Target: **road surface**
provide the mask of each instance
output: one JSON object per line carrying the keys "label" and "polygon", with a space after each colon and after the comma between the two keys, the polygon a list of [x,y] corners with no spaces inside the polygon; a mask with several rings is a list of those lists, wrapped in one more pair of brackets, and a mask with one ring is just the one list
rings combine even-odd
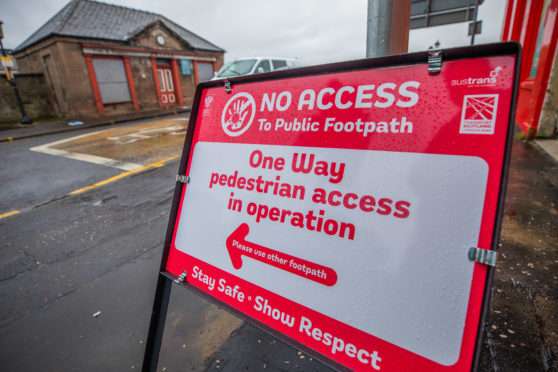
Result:
{"label": "road surface", "polygon": [[[3,371],[121,371],[139,369],[141,365],[157,276],[187,121],[185,117],[136,122],[102,129],[85,130],[0,144],[0,177],[2,184],[0,191],[0,363]],[[558,370],[558,292],[558,250],[558,185],[556,164],[528,144],[517,142],[514,145],[498,265],[480,358],[480,370]],[[325,371],[327,367],[176,285],[172,292],[159,366],[160,371],[240,370],[305,371]]]}

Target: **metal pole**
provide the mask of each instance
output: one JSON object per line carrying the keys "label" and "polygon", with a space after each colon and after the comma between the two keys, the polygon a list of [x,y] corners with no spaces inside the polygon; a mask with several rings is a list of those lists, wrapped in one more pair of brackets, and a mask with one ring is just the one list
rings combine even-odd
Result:
{"label": "metal pole", "polygon": [[367,34],[366,58],[380,57],[388,55],[389,53],[392,12],[392,0],[368,0]]}
{"label": "metal pole", "polygon": [[367,37],[366,55],[368,58],[375,57],[380,57],[395,54],[407,53],[408,48],[410,21],[411,0],[368,0]]}
{"label": "metal pole", "polygon": [[[16,99],[18,105],[21,113],[21,124],[32,124],[33,122],[27,115],[22,101],[15,81],[15,77],[10,74],[10,69],[8,66],[6,69],[6,78],[8,81],[14,92]],[[1,30],[2,22],[0,22],[0,36],[0,48],[3,56],[8,57],[3,45],[2,41],[3,33]]]}

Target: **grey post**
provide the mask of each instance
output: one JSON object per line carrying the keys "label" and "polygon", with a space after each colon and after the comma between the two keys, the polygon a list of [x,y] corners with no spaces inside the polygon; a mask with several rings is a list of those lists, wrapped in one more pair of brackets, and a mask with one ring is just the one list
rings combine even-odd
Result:
{"label": "grey post", "polygon": [[389,54],[390,37],[392,13],[392,0],[368,0],[367,34],[366,57],[369,58],[385,56]]}
{"label": "grey post", "polygon": [[368,0],[367,35],[366,58],[381,57],[396,54],[407,53],[408,49],[409,31],[410,22],[411,0]]}

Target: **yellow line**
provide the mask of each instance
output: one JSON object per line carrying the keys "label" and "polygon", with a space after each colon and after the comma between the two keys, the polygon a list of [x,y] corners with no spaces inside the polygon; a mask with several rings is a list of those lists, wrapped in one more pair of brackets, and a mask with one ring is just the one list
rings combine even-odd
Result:
{"label": "yellow line", "polygon": [[15,211],[11,211],[3,214],[0,214],[0,219],[1,219],[14,215],[18,214],[21,212],[18,210],[13,210]]}
{"label": "yellow line", "polygon": [[162,167],[167,162],[176,159],[181,155],[176,155],[148,165],[134,170],[128,171],[104,180],[89,186],[84,187],[70,192],[70,195],[75,195],[92,189],[115,181],[128,176],[132,174],[140,172],[150,168],[155,168]]}

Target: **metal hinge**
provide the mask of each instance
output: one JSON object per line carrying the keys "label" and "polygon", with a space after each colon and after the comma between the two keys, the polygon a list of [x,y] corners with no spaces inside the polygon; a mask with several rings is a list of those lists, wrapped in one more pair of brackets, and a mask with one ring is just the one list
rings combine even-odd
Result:
{"label": "metal hinge", "polygon": [[431,74],[436,74],[440,72],[441,71],[442,61],[442,50],[440,49],[432,49],[428,50],[428,72]]}
{"label": "metal hinge", "polygon": [[187,273],[185,269],[182,274],[181,274],[173,281],[177,284],[180,284],[182,282],[187,278]]}
{"label": "metal hinge", "polygon": [[188,183],[190,182],[190,178],[189,176],[181,175],[177,175],[176,177],[176,181],[179,182],[184,183]]}
{"label": "metal hinge", "polygon": [[497,256],[497,252],[492,250],[488,250],[475,247],[471,247],[468,252],[468,256],[469,260],[490,266],[494,267],[496,264]]}
{"label": "metal hinge", "polygon": [[226,93],[231,93],[232,89],[231,84],[228,78],[224,81],[224,85]]}

